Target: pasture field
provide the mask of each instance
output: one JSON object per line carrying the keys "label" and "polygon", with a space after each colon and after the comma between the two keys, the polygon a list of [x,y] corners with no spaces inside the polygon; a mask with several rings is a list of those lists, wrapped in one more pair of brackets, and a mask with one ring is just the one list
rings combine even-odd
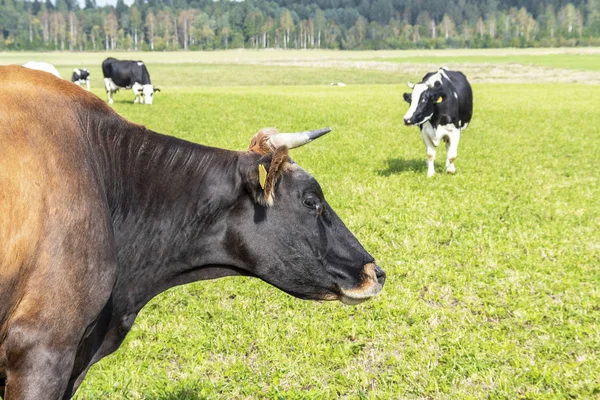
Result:
{"label": "pasture field", "polygon": [[[428,70],[412,67],[405,72],[363,68],[277,66],[264,62],[227,62],[235,53],[224,52],[216,62],[196,62],[192,52],[188,63],[171,63],[167,52],[147,62],[155,85],[162,87],[151,106],[133,105],[131,91],[116,93],[114,109],[127,118],[160,132],[200,143],[232,149],[246,149],[251,136],[262,127],[274,126],[286,132],[331,126],[332,133],[292,153],[294,160],[317,178],[330,204],[389,276],[381,296],[357,306],[297,300],[256,279],[236,277],[200,282],[170,290],[151,301],[142,311],[122,348],[92,368],[75,398],[178,400],[224,399],[528,399],[600,398],[600,133],[600,91],[596,85],[543,83],[500,84],[481,82],[474,84],[474,116],[459,145],[456,176],[443,173],[445,148],[438,148],[437,175],[426,178],[425,148],[417,128],[403,126],[402,117],[408,106],[402,100],[406,79],[418,80]],[[59,70],[65,77],[82,58],[98,61],[92,68],[94,92],[104,98],[99,65],[105,54],[60,54]],[[596,57],[575,68],[600,71],[600,57]],[[288,59],[307,57],[307,52],[287,52]],[[378,58],[371,52],[347,57],[367,59]],[[465,56],[474,58],[497,54],[471,52]],[[329,87],[332,81],[345,81],[347,87]],[[460,51],[446,57],[465,57]],[[346,54],[331,52],[332,59]],[[147,55],[127,54],[144,60]]]}
{"label": "pasture field", "polygon": [[440,58],[432,55],[426,56],[405,57],[397,58],[375,58],[376,61],[383,61],[405,63],[417,63],[415,64],[442,62],[448,64],[482,63],[487,64],[509,64],[540,65],[548,67],[567,68],[577,70],[592,70],[596,71],[600,70],[600,66],[598,60],[600,56],[595,54],[550,54],[546,55],[492,55],[444,57]]}
{"label": "pasture field", "polygon": [[[74,67],[86,67],[91,70],[93,87],[103,88],[101,62],[108,56],[124,59],[141,59],[151,66],[151,77],[159,77],[158,85],[171,87],[242,86],[292,86],[313,84],[320,85],[332,82],[343,82],[349,84],[378,84],[399,83],[398,77],[407,75],[414,81],[419,79],[428,71],[444,66],[462,70],[473,83],[573,83],[600,84],[600,48],[560,48],[556,49],[492,49],[373,51],[362,51],[298,50],[292,51],[274,50],[264,51],[240,50],[205,52],[68,53],[54,52],[0,52],[0,64],[22,64],[28,61],[45,61],[54,64],[65,78],[70,79]],[[319,74],[307,67],[318,68]]]}

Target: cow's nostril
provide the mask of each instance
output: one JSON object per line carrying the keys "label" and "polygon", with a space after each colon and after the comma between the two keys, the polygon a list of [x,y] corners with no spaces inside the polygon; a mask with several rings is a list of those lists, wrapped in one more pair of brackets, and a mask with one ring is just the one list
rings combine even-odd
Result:
{"label": "cow's nostril", "polygon": [[383,286],[386,278],[386,273],[378,266],[376,266],[375,269],[375,273],[378,283],[382,286]]}

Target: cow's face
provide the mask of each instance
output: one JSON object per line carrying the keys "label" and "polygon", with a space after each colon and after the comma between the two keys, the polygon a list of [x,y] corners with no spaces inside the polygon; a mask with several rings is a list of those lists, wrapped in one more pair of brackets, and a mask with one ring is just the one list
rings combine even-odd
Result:
{"label": "cow's face", "polygon": [[318,300],[339,300],[347,304],[357,304],[374,296],[381,291],[385,280],[385,273],[349,230],[326,201],[320,186],[314,178],[287,157],[287,148],[283,147],[248,164],[242,173],[246,190],[246,200],[239,203],[241,208],[232,212],[236,219],[228,233],[226,246],[236,252],[240,260],[245,260],[247,271],[286,292],[299,298]]}
{"label": "cow's face", "polygon": [[412,94],[404,93],[404,100],[410,104],[409,108],[404,117],[404,121],[405,125],[420,125],[429,120],[433,116],[435,109],[435,104],[440,101],[441,97],[438,89],[439,82],[437,82],[432,88],[425,83],[419,83],[414,86]]}
{"label": "cow's face", "polygon": [[143,85],[141,89],[140,94],[142,96],[144,104],[152,104],[153,98],[153,96],[156,90],[155,89],[152,84],[145,84],[147,85]]}

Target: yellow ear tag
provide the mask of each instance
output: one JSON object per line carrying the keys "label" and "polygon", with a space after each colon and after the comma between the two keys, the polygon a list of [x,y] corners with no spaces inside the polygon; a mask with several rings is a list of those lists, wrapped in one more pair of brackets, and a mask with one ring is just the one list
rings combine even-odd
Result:
{"label": "yellow ear tag", "polygon": [[438,104],[442,102],[443,98],[442,100],[442,96],[440,96],[436,102],[437,104],[438,102]]}
{"label": "yellow ear tag", "polygon": [[265,169],[264,165],[260,164],[259,165],[259,182],[262,189],[264,190],[265,188],[267,173],[266,169]]}

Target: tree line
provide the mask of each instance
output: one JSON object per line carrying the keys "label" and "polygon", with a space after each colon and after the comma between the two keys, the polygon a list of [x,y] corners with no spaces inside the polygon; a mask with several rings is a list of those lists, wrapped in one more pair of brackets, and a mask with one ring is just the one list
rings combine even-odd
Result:
{"label": "tree line", "polygon": [[246,0],[242,1],[216,0],[136,0],[129,6],[122,0],[117,0],[116,6],[98,7],[94,0],[86,0],[82,5],[76,0],[0,0],[0,50],[66,50],[77,51],[126,50],[204,50],[237,48],[350,49],[468,48],[583,46],[600,45],[600,0],[577,0],[569,2],[558,0],[330,0]]}

